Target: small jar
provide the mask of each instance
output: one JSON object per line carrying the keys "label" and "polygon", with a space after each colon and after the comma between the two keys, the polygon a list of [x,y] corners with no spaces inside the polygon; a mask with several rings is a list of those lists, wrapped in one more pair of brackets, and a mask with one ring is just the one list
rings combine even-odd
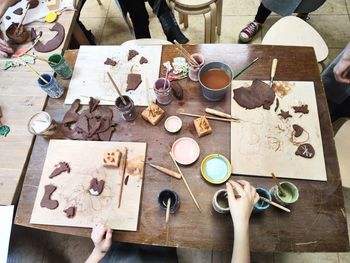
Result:
{"label": "small jar", "polygon": [[120,114],[122,118],[123,119],[128,122],[130,122],[136,119],[137,118],[137,114],[135,108],[134,103],[131,98],[125,95],[123,95],[124,100],[125,98],[126,104],[127,105],[125,105],[120,97],[117,98],[115,103],[116,107]]}
{"label": "small jar", "polygon": [[28,122],[27,127],[29,132],[34,135],[44,136],[45,137],[52,136],[56,133],[57,129],[57,125],[56,123],[47,112],[43,111],[42,111],[33,115]]}
{"label": "small jar", "polygon": [[164,189],[166,190],[162,190],[158,195],[158,204],[160,208],[160,209],[165,210],[167,209],[167,201],[170,197],[171,202],[170,203],[170,213],[175,213],[178,208],[179,208],[180,204],[180,199],[178,195],[175,191],[168,189]]}
{"label": "small jar", "polygon": [[165,78],[159,78],[154,84],[154,91],[156,95],[157,99],[157,102],[162,105],[167,105],[171,102],[173,98],[171,86],[169,80]]}
{"label": "small jar", "polygon": [[205,59],[203,55],[198,53],[195,53],[191,55],[191,59],[192,57],[199,65],[200,66],[196,66],[190,65],[189,68],[189,78],[193,81],[198,81],[199,79],[199,71],[204,64],[205,63]]}
{"label": "small jar", "polygon": [[212,205],[215,211],[219,213],[224,214],[229,213],[230,210],[228,202],[227,191],[226,189],[219,189],[214,195],[212,201]]}

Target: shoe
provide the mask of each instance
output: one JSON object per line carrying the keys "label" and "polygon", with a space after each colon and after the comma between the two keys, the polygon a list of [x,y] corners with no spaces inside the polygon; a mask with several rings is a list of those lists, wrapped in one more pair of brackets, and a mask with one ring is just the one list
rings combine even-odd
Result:
{"label": "shoe", "polygon": [[239,35],[239,38],[240,42],[246,43],[251,41],[256,34],[261,30],[262,26],[260,23],[254,22],[250,22],[246,27],[242,29]]}
{"label": "shoe", "polygon": [[175,39],[178,43],[182,44],[185,44],[189,42],[189,40],[182,32],[179,27],[174,15],[171,11],[163,13],[159,16],[159,20],[166,36],[168,41],[174,43]]}

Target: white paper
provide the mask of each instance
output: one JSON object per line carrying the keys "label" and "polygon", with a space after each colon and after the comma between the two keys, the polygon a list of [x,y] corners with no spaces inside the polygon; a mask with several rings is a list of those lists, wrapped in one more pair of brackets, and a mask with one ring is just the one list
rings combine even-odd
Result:
{"label": "white paper", "polygon": [[7,262],[8,251],[12,224],[14,205],[9,205],[11,206],[0,206],[0,262]]}

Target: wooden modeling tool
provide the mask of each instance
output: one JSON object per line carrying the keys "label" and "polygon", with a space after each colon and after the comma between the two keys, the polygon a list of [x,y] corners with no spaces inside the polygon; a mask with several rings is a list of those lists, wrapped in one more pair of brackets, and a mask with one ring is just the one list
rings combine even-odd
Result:
{"label": "wooden modeling tool", "polygon": [[270,87],[272,87],[273,82],[275,75],[278,61],[275,57],[272,62],[271,72],[270,81]]}
{"label": "wooden modeling tool", "polygon": [[229,119],[233,119],[234,120],[239,121],[239,119],[235,118],[229,114],[223,112],[210,108],[206,108],[205,111],[207,113],[221,117]]}
{"label": "wooden modeling tool", "polygon": [[182,47],[183,46],[178,43],[179,42],[174,41],[175,44],[178,49],[185,57],[190,64],[198,67],[199,65],[197,61],[193,59],[189,53]]}
{"label": "wooden modeling tool", "polygon": [[178,171],[180,173],[183,180],[191,196],[199,211],[201,212],[201,209],[190,188],[185,177],[179,167],[176,161],[174,156],[173,156],[172,152],[169,152],[170,155],[174,163],[175,164]]}
{"label": "wooden modeling tool", "polygon": [[232,79],[234,80],[235,79],[246,70],[256,62],[259,58],[258,56],[257,58],[256,58],[251,62],[247,65],[243,67],[243,68],[239,70],[237,74],[234,75]]}
{"label": "wooden modeling tool", "polygon": [[170,210],[171,202],[171,198],[168,198],[167,202],[166,215],[166,224],[168,224],[170,215]]}
{"label": "wooden modeling tool", "polygon": [[119,195],[118,204],[118,208],[120,208],[122,195],[123,190],[124,182],[125,173],[127,164],[127,156],[128,150],[125,146],[125,149],[120,161],[119,171],[119,175],[122,177],[121,182],[120,190]]}
{"label": "wooden modeling tool", "polygon": [[285,196],[285,194],[281,186],[279,181],[273,172],[271,174],[273,178],[273,181],[274,179],[276,185],[277,185],[279,193],[283,196]]}
{"label": "wooden modeling tool", "polygon": [[291,212],[290,209],[287,208],[273,201],[271,201],[268,199],[264,197],[260,196],[260,199],[267,203],[287,212]]}
{"label": "wooden modeling tool", "polygon": [[198,117],[196,118],[204,116],[208,119],[220,121],[229,122],[236,122],[239,120],[231,119],[223,118],[213,117],[205,115],[193,114],[192,113],[180,112],[179,114],[181,115],[193,117]]}
{"label": "wooden modeling tool", "polygon": [[49,82],[40,75],[32,66],[25,62],[22,58],[18,57],[19,60],[21,60],[21,62],[25,64],[31,71],[41,79],[44,83],[48,84]]}
{"label": "wooden modeling tool", "polygon": [[177,179],[181,179],[181,174],[178,173],[167,168],[162,167],[157,165],[155,165],[151,163],[146,163],[150,166],[162,172],[167,175],[168,175]]}
{"label": "wooden modeling tool", "polygon": [[122,101],[124,105],[128,105],[127,104],[126,100],[125,100],[117,86],[109,72],[107,72],[107,74],[109,77],[113,85]]}
{"label": "wooden modeling tool", "polygon": [[28,2],[25,10],[20,22],[17,27],[15,31],[15,33],[17,32],[22,25],[27,14],[30,7],[30,3]]}

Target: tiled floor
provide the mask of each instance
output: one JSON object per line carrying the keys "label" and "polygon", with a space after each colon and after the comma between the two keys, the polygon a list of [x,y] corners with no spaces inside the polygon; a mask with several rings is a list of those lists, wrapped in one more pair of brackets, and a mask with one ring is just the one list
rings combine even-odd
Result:
{"label": "tiled floor", "polygon": [[[88,239],[35,230],[14,226],[12,234],[9,255],[9,262],[84,262],[93,247],[92,242]],[[324,38],[329,48],[329,56],[325,62],[327,64],[342,50],[350,39],[350,0],[329,0],[318,10],[311,15],[310,23]],[[96,0],[88,0],[82,12],[81,18],[86,27],[93,30],[98,44],[105,45],[117,45],[134,38],[129,33],[118,10],[114,0],[101,0],[103,4],[99,6]],[[242,27],[255,16],[259,0],[224,0],[222,34],[216,42],[221,43],[237,43],[238,34]],[[312,262],[323,263],[330,262],[341,263],[350,262],[350,253],[283,253],[269,254],[259,253],[252,256],[252,262],[265,263],[275,262],[280,263]],[[179,262],[230,262],[231,252],[221,252],[193,249],[178,249]],[[202,43],[204,38],[204,18],[200,16],[189,16],[189,28],[183,30],[187,37],[191,40],[190,44]],[[165,38],[157,18],[150,11],[150,27],[152,36],[156,38]],[[268,18],[262,31],[252,43],[260,44],[262,38],[269,28],[280,18],[274,14]],[[344,191],[349,227],[350,225],[350,190]]]}

